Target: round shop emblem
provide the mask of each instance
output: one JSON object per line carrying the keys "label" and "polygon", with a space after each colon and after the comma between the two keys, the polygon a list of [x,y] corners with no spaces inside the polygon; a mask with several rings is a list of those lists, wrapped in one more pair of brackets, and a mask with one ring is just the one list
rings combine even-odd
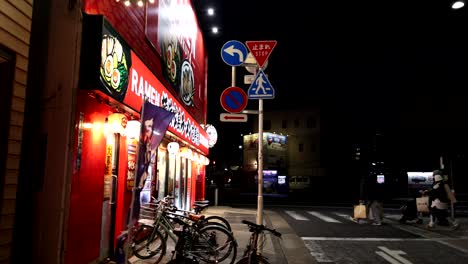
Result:
{"label": "round shop emblem", "polygon": [[216,128],[212,125],[208,124],[206,127],[205,131],[207,132],[209,138],[208,141],[208,145],[210,148],[214,146],[216,144],[218,136]]}

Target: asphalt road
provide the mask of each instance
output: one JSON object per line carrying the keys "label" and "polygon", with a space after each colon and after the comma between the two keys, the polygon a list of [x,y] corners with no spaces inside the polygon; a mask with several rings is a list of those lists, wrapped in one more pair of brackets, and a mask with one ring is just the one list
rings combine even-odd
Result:
{"label": "asphalt road", "polygon": [[[453,231],[448,228],[432,231],[424,230],[424,225],[402,225],[398,223],[399,212],[394,210],[386,212],[386,217],[382,226],[374,226],[367,223],[356,223],[349,218],[352,212],[352,208],[327,207],[289,207],[275,207],[274,211],[283,217],[301,238],[313,257],[320,263],[341,263],[345,264],[362,263],[420,264],[433,263],[468,263],[468,250],[448,242],[461,241],[466,241],[467,235],[465,228]],[[422,219],[427,223],[428,219]],[[411,228],[418,230],[413,232]],[[468,219],[462,219],[463,222]]]}

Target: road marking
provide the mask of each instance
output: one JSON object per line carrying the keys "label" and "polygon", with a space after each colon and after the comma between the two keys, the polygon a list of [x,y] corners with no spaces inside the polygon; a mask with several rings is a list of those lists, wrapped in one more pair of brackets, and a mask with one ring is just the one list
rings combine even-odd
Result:
{"label": "road marking", "polygon": [[401,219],[402,215],[400,214],[386,214],[385,213],[384,218],[390,219],[395,221],[399,221]]}
{"label": "road marking", "polygon": [[430,240],[432,239],[424,238],[380,238],[360,237],[302,237],[300,238],[304,240],[323,241],[328,241],[326,240],[333,241],[425,241]]}
{"label": "road marking", "polygon": [[334,261],[328,258],[326,254],[322,249],[318,243],[314,242],[307,242],[309,243],[305,243],[306,247],[308,248],[311,255],[315,258],[318,263],[321,263],[334,262]]}
{"label": "road marking", "polygon": [[338,212],[333,212],[333,214],[334,214],[349,221],[350,221],[360,224],[360,223],[364,223],[367,222],[367,219],[360,219],[360,222],[354,221],[350,215],[348,214],[346,214]]}
{"label": "road marking", "polygon": [[413,234],[417,235],[429,240],[445,245],[454,249],[465,253],[468,254],[468,250],[462,247],[452,244],[446,241],[454,240],[463,239],[468,239],[468,237],[466,236],[454,237],[443,237],[443,235],[436,232],[424,230],[419,227],[417,227],[410,225],[393,225],[393,228],[394,227],[407,232]]}
{"label": "road marking", "polygon": [[406,252],[405,252],[401,250],[391,250],[386,247],[380,246],[378,248],[383,251],[375,251],[375,253],[382,257],[386,260],[393,264],[411,264],[413,263],[401,256],[402,255],[406,255]]}
{"label": "road marking", "polygon": [[338,212],[334,212],[332,213],[338,216],[349,220],[350,215],[348,214],[346,214]]}
{"label": "road marking", "polygon": [[468,250],[462,247],[452,244],[446,241],[449,240],[457,240],[457,238],[452,238],[454,239],[443,239],[445,240],[439,239],[435,239],[435,241],[442,244],[450,247],[465,253],[468,254]]}
{"label": "road marking", "polygon": [[389,262],[393,264],[401,264],[401,263],[394,259],[392,257],[381,251],[376,251],[375,253],[383,258]]}
{"label": "road marking", "polygon": [[309,220],[309,219],[299,214],[294,211],[285,211],[287,214],[296,220]]}
{"label": "road marking", "polygon": [[341,222],[335,219],[322,214],[321,213],[312,211],[308,211],[308,213],[324,221],[332,223],[341,223]]}

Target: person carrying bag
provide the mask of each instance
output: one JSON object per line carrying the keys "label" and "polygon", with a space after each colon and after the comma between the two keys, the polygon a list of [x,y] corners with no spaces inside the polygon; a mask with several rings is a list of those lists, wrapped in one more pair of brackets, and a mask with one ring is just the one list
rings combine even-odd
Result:
{"label": "person carrying bag", "polygon": [[366,219],[367,217],[367,209],[366,205],[362,202],[357,205],[354,206],[354,218],[357,219]]}
{"label": "person carrying bag", "polygon": [[436,223],[441,226],[449,226],[449,223],[447,219],[447,214],[449,202],[452,206],[456,201],[456,199],[447,183],[446,184],[443,177],[441,171],[435,170],[433,173],[433,180],[434,182],[432,188],[423,192],[423,194],[428,194],[430,198],[430,209],[430,221],[426,228],[434,228]]}

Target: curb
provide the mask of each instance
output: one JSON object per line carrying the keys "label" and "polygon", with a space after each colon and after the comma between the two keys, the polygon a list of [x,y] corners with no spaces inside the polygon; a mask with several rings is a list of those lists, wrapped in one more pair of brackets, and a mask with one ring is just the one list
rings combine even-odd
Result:
{"label": "curb", "polygon": [[302,240],[295,232],[287,222],[277,213],[272,211],[267,210],[263,213],[268,217],[265,217],[268,226],[272,227],[282,234],[282,239],[272,239],[275,250],[278,245],[284,258],[283,263],[293,264],[314,263],[319,263],[312,256]]}

